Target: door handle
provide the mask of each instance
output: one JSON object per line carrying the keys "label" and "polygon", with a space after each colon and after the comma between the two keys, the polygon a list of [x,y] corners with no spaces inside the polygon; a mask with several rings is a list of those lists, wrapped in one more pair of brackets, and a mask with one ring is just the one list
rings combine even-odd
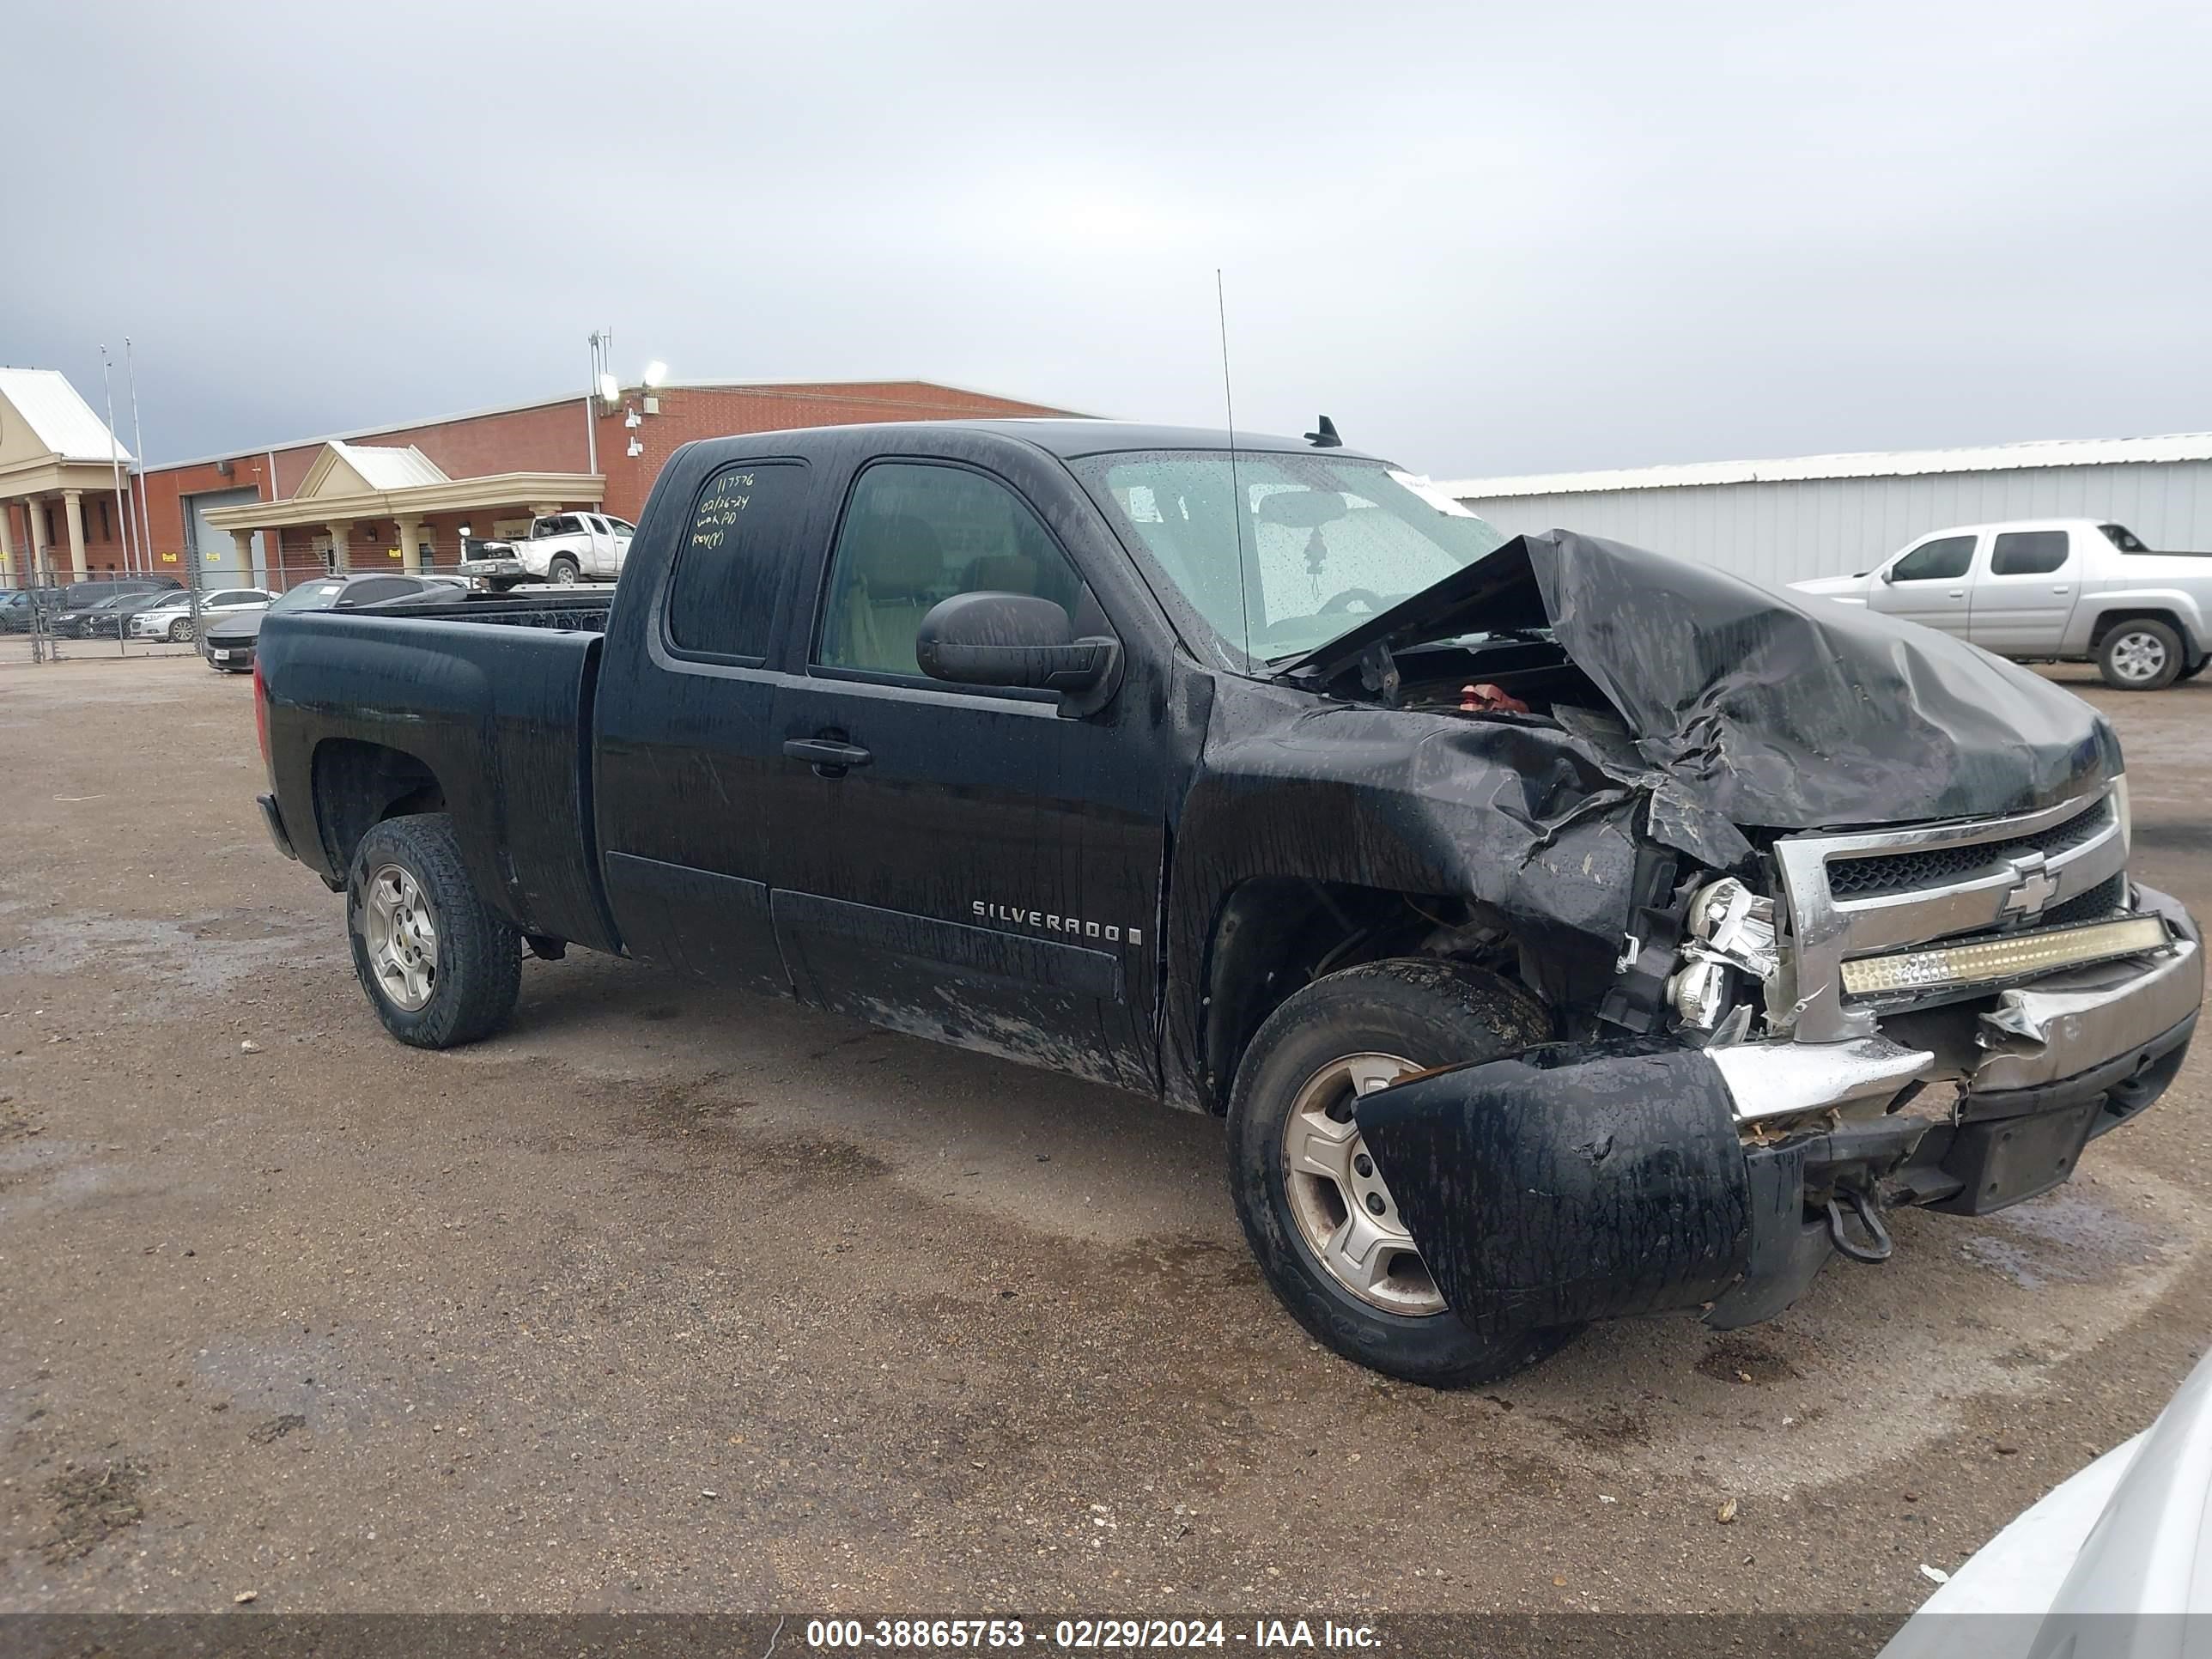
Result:
{"label": "door handle", "polygon": [[1960,599],[1965,598],[1964,589],[1959,590],[1951,590],[1948,595],[1951,599]]}
{"label": "door handle", "polygon": [[2069,585],[2054,585],[2051,591],[2054,594],[2063,596],[2067,594],[2070,591]]}
{"label": "door handle", "polygon": [[817,775],[830,778],[843,776],[851,768],[868,765],[873,757],[867,749],[842,741],[825,738],[796,738],[785,741],[782,750],[787,757],[810,763]]}

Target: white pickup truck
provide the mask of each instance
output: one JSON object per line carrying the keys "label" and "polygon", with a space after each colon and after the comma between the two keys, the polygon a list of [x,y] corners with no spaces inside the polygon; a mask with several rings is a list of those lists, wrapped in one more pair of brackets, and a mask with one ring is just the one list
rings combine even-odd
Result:
{"label": "white pickup truck", "polygon": [[635,532],[631,523],[597,512],[576,511],[535,517],[526,536],[510,540],[493,540],[473,544],[471,556],[459,564],[459,573],[485,586],[501,590],[534,581],[568,584],[587,579],[611,580],[617,576]]}
{"label": "white pickup truck", "polygon": [[1826,597],[1934,627],[2014,660],[2094,661],[2106,684],[2119,690],[2151,690],[2195,677],[2212,657],[2212,553],[2154,552],[2121,525],[2083,520],[2035,520],[1948,528],[1921,537],[1869,572],[1792,583],[1795,591]]}

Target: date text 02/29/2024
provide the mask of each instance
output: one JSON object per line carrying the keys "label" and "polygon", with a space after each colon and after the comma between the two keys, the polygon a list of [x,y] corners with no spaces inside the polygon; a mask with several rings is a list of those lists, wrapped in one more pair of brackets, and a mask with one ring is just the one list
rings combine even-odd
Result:
{"label": "date text 02/29/2024", "polygon": [[1380,1645],[1380,1634],[1369,1626],[1276,1619],[1254,1620],[1248,1628],[1236,1628],[1222,1620],[1066,1619],[1033,1627],[1024,1619],[810,1620],[805,1632],[808,1649],[824,1653],[911,1650],[1012,1650],[1035,1644],[1063,1650],[1218,1650],[1236,1645],[1258,1650],[1309,1649],[1370,1650]]}

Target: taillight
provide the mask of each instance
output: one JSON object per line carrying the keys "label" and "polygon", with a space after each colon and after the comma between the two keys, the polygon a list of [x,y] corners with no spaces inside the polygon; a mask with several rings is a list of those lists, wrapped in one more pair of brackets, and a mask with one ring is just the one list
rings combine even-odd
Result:
{"label": "taillight", "polygon": [[258,746],[266,768],[271,764],[271,753],[269,718],[269,708],[259,653],[257,649],[252,673],[252,682]]}

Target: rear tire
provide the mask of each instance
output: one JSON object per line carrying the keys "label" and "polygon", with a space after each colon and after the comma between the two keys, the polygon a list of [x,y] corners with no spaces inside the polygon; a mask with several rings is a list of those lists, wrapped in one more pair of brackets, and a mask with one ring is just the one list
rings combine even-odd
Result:
{"label": "rear tire", "polygon": [[2100,674],[2108,687],[2130,691],[2155,690],[2171,685],[2182,673],[2184,654],[2181,641],[2174,629],[2161,621],[2138,617],[2114,623],[2100,643],[2097,659]]}
{"label": "rear tire", "polygon": [[363,838],[351,864],[347,889],[348,927],[356,975],[386,1028],[398,1040],[417,1047],[444,1049],[480,1040],[507,1022],[520,996],[521,941],[518,932],[483,902],[468,875],[449,815],[435,813],[394,817],[376,824]]}
{"label": "rear tire", "polygon": [[579,579],[580,565],[574,558],[566,555],[559,555],[551,559],[548,568],[548,580],[557,585],[573,585]]}
{"label": "rear tire", "polygon": [[[1341,1186],[1330,1210],[1332,1178],[1317,1177],[1290,1149],[1295,1130],[1324,1118],[1343,1124],[1344,1101],[1322,1107],[1316,1090],[1342,1076],[1347,1094],[1392,1071],[1505,1057],[1550,1037],[1550,1018],[1534,997],[1494,975],[1440,960],[1399,957],[1332,973],[1291,994],[1260,1028],[1239,1063],[1229,1113],[1230,1182],[1246,1237],[1269,1284],[1293,1316],[1322,1345],[1359,1364],[1407,1381],[1438,1388],[1489,1383],[1543,1359],[1575,1334],[1569,1328],[1486,1341],[1444,1307],[1410,1248],[1385,1246],[1399,1264],[1357,1289],[1353,1275],[1328,1263],[1316,1237],[1334,1212],[1349,1226],[1351,1188]],[[1402,1237],[1395,1209],[1370,1164],[1356,1196],[1380,1200],[1381,1231]],[[1346,1162],[1356,1170],[1363,1150],[1356,1137],[1346,1146]]]}

